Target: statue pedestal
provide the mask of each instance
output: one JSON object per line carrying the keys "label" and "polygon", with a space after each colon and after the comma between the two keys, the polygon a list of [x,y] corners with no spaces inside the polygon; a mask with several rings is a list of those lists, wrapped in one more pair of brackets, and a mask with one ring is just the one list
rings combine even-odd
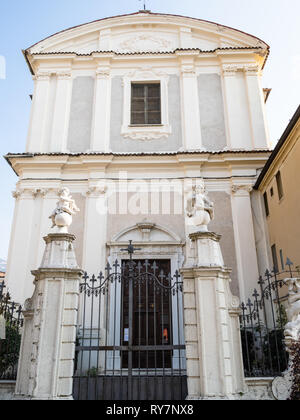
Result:
{"label": "statue pedestal", "polygon": [[223,257],[221,251],[219,242],[222,236],[212,232],[201,232],[190,233],[189,237],[193,244],[194,252],[194,261],[196,266],[199,267],[203,266],[207,267],[212,266],[216,266],[223,267],[224,265]]}
{"label": "statue pedestal", "polygon": [[194,251],[194,261],[191,267],[185,266],[181,271],[183,279],[185,331],[188,384],[188,399],[238,399],[240,393],[245,392],[245,386],[239,323],[239,299],[232,295],[230,289],[230,271],[224,267],[223,259],[219,244],[220,236],[210,232],[198,232],[189,235]]}
{"label": "statue pedestal", "polygon": [[24,314],[25,320],[21,346],[16,389],[16,398],[22,397],[27,399],[46,400],[72,400],[72,394],[77,318],[80,280],[82,273],[77,264],[73,246],[74,236],[69,234],[49,234],[45,239],[46,247],[41,266],[38,270],[31,272],[35,277],[35,290],[32,298],[26,301]]}

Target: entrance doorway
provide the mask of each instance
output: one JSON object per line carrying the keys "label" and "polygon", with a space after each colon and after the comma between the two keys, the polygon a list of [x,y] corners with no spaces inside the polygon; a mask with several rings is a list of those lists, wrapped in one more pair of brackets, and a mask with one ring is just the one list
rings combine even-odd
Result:
{"label": "entrance doorway", "polygon": [[81,302],[81,318],[79,332],[77,339],[73,395],[75,400],[184,400],[187,395],[187,383],[185,361],[185,346],[183,336],[182,299],[182,284],[178,270],[171,276],[169,259],[156,260],[152,259],[133,259],[134,248],[131,242],[128,248],[129,259],[121,261],[116,260],[111,266],[108,262],[105,276],[101,272],[97,277],[85,274],[80,286]]}
{"label": "entrance doorway", "polygon": [[[171,265],[170,260],[133,260],[134,265],[140,274],[142,280],[133,285],[133,303],[132,342],[133,346],[138,346],[140,350],[133,352],[132,368],[137,369],[158,369],[171,368],[172,351],[167,350],[149,350],[154,347],[161,348],[166,345],[172,345],[173,341],[172,334],[172,303],[170,294],[165,292],[163,288],[168,286],[168,279],[166,273],[170,273]],[[124,346],[128,345],[129,335],[129,289],[124,282],[122,286],[123,312],[123,343]],[[160,280],[162,286],[160,289],[153,280],[147,273],[147,267],[154,268]],[[122,353],[122,368],[128,368],[128,352]],[[125,261],[122,261],[126,268],[124,273],[128,275],[128,268]]]}

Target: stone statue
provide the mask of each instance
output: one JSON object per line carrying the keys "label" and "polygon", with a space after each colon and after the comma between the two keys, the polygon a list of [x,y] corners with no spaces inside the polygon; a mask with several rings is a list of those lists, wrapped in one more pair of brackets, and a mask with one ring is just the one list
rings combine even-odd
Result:
{"label": "stone statue", "polygon": [[208,225],[214,217],[214,206],[212,202],[208,198],[204,182],[193,186],[190,191],[189,189],[186,204],[186,213],[189,219],[190,218],[193,225],[199,229],[197,230],[205,232],[208,231]]}
{"label": "stone statue", "polygon": [[57,203],[57,207],[49,217],[52,221],[52,228],[56,227],[58,233],[68,233],[68,228],[72,223],[72,217],[75,213],[80,211],[76,205],[70,194],[69,188],[63,188],[60,192],[59,196],[59,200]]}
{"label": "stone statue", "polygon": [[290,278],[285,280],[285,282],[288,286],[289,291],[288,302],[289,306],[288,307],[287,314],[289,322],[286,324],[284,332],[285,339],[285,343],[288,351],[293,343],[300,339],[300,278]]}

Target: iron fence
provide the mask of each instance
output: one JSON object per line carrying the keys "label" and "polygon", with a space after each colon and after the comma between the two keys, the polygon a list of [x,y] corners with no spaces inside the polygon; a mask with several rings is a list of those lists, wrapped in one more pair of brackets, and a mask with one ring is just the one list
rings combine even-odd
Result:
{"label": "iron fence", "polygon": [[280,375],[287,368],[288,362],[288,355],[286,351],[284,340],[284,329],[287,322],[286,310],[288,290],[283,279],[299,276],[299,269],[293,270],[292,268],[293,264],[288,258],[284,270],[280,272],[275,268],[271,271],[267,270],[264,276],[260,276],[258,283],[258,288],[253,291],[252,298],[241,304],[241,310],[240,321],[244,368],[246,377],[271,377]]}
{"label": "iron fence", "polygon": [[175,272],[173,277],[170,273],[170,260],[147,260],[133,259],[134,248],[130,242],[128,249],[122,250],[124,259],[116,260],[113,265],[107,264],[105,277],[101,272],[99,277],[84,275],[80,287],[81,303],[79,311],[80,324],[78,330],[75,362],[74,385],[74,400],[154,400],[158,399],[179,400],[186,398],[187,387],[183,322],[182,285],[179,273]]}
{"label": "iron fence", "polygon": [[22,312],[22,306],[12,301],[9,294],[4,292],[6,287],[3,280],[0,284],[0,380],[15,380],[17,376],[17,369],[21,340],[21,329],[22,329],[24,320]]}

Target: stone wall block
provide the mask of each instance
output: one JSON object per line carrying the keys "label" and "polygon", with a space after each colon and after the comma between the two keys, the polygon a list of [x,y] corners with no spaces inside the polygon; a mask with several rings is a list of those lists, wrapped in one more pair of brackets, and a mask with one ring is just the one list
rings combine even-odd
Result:
{"label": "stone wall block", "polygon": [[75,326],[71,326],[67,325],[69,326],[63,326],[62,329],[62,333],[61,338],[62,342],[75,342],[76,340],[76,328]]}
{"label": "stone wall block", "polygon": [[65,325],[76,325],[77,317],[77,312],[72,309],[65,309],[63,315],[63,319],[62,324]]}

